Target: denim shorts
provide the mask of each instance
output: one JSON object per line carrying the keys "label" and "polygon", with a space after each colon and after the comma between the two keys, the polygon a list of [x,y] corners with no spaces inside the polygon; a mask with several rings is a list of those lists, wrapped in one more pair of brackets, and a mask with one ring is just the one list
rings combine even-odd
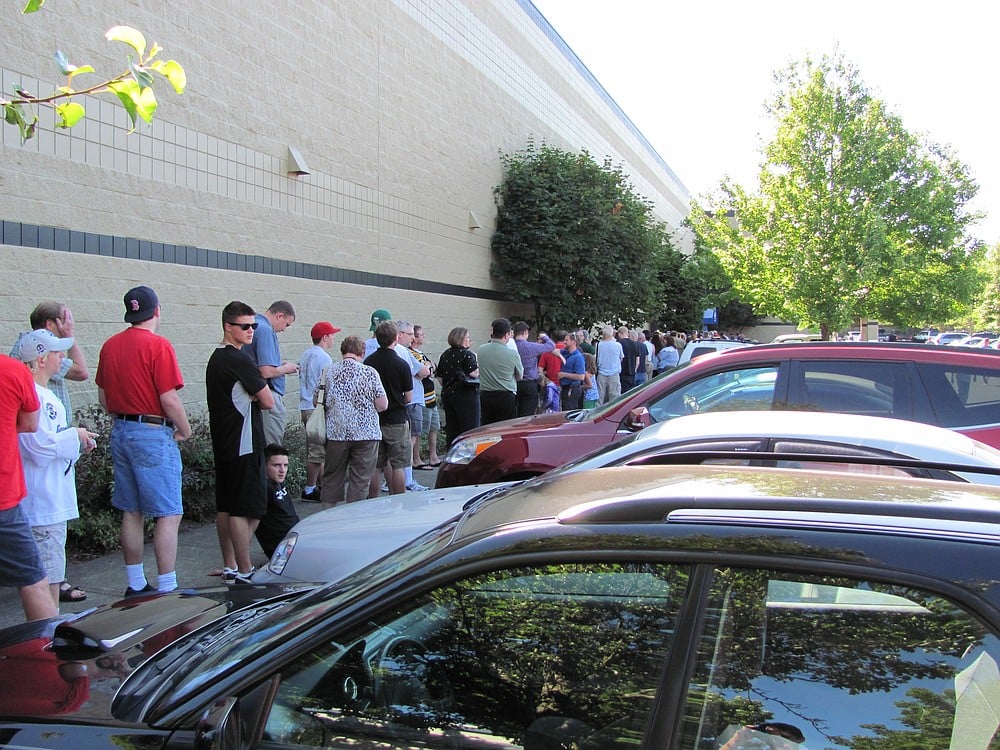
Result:
{"label": "denim shorts", "polygon": [[138,512],[147,517],[156,518],[183,514],[181,486],[181,461],[179,447],[173,437],[173,428],[145,423],[115,420],[111,433],[110,442],[114,470],[113,507],[125,512]]}
{"label": "denim shorts", "polygon": [[414,404],[412,403],[407,405],[406,410],[411,436],[418,436],[422,434],[422,429],[424,410],[423,404],[418,403]]}
{"label": "denim shorts", "polygon": [[38,583],[46,577],[32,530],[19,504],[12,508],[0,511],[0,586],[20,588]]}
{"label": "denim shorts", "polygon": [[63,521],[58,523],[32,527],[32,533],[36,542],[43,569],[50,583],[60,583],[66,579],[66,550],[67,523]]}
{"label": "denim shorts", "polygon": [[423,406],[423,421],[422,428],[420,435],[427,435],[431,432],[439,432],[441,427],[440,422],[440,415],[437,406]]}

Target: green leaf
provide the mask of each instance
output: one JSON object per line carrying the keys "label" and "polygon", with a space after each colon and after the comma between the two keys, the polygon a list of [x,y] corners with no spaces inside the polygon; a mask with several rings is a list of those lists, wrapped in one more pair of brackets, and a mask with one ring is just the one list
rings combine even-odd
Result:
{"label": "green leaf", "polygon": [[148,87],[142,89],[136,102],[138,114],[147,123],[151,122],[157,108],[157,101],[153,89]]}
{"label": "green leaf", "polygon": [[60,105],[54,105],[55,110],[62,119],[56,126],[62,128],[71,128],[85,116],[85,108],[77,102],[70,102]]}
{"label": "green leaf", "polygon": [[144,54],[146,46],[146,41],[142,33],[132,27],[124,26],[114,26],[106,32],[105,36],[108,41],[116,41],[125,43],[129,45],[136,51],[141,59]]}
{"label": "green leaf", "polygon": [[46,0],[28,0],[22,12],[24,14],[37,12],[41,8],[45,1]]}
{"label": "green leaf", "polygon": [[118,97],[130,118],[131,124],[130,132],[134,129],[136,121],[137,111],[137,106],[134,98],[140,94],[140,86],[132,79],[112,83],[108,86]]}
{"label": "green leaf", "polygon": [[155,61],[149,67],[165,77],[166,77],[178,94],[182,94],[186,86],[186,73],[180,64],[173,60],[167,61]]}
{"label": "green leaf", "polygon": [[5,107],[5,122],[8,124],[19,124],[23,119],[20,105],[12,104],[7,104]]}
{"label": "green leaf", "polygon": [[92,73],[96,71],[92,66],[88,65],[82,65],[84,66],[75,67],[73,71],[69,75],[70,78],[77,75],[87,73]]}
{"label": "green leaf", "polygon": [[146,70],[142,67],[136,64],[130,58],[129,63],[130,69],[135,79],[142,88],[148,88],[153,86],[154,82],[153,76]]}

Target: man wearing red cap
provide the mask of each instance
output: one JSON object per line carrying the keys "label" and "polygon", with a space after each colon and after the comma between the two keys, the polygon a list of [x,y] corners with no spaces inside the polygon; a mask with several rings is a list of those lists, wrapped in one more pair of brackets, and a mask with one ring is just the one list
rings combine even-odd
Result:
{"label": "man wearing red cap", "polygon": [[[312,345],[305,350],[298,363],[299,369],[300,395],[299,410],[304,427],[313,411],[313,395],[319,382],[322,371],[333,363],[328,351],[334,345],[334,336],[342,330],[334,326],[329,321],[319,321],[311,329]],[[308,502],[320,502],[319,479],[322,475],[325,457],[325,444],[315,444],[306,437],[307,475],[301,498]]]}

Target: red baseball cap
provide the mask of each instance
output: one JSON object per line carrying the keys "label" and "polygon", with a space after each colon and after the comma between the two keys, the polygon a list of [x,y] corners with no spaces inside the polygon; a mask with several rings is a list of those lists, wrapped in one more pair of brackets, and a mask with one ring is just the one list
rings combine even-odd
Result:
{"label": "red baseball cap", "polygon": [[311,329],[310,335],[312,339],[319,339],[326,335],[339,333],[342,329],[334,326],[329,322],[325,321],[319,321]]}

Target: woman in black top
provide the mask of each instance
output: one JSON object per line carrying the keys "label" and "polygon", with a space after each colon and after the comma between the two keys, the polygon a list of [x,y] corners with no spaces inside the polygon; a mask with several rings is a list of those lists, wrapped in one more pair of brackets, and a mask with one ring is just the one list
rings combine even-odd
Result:
{"label": "woman in black top", "polygon": [[442,399],[446,421],[445,428],[449,449],[460,433],[480,426],[479,382],[479,370],[476,355],[469,348],[471,337],[467,328],[457,327],[451,330],[448,336],[449,349],[442,353],[436,371],[436,377],[442,380]]}

